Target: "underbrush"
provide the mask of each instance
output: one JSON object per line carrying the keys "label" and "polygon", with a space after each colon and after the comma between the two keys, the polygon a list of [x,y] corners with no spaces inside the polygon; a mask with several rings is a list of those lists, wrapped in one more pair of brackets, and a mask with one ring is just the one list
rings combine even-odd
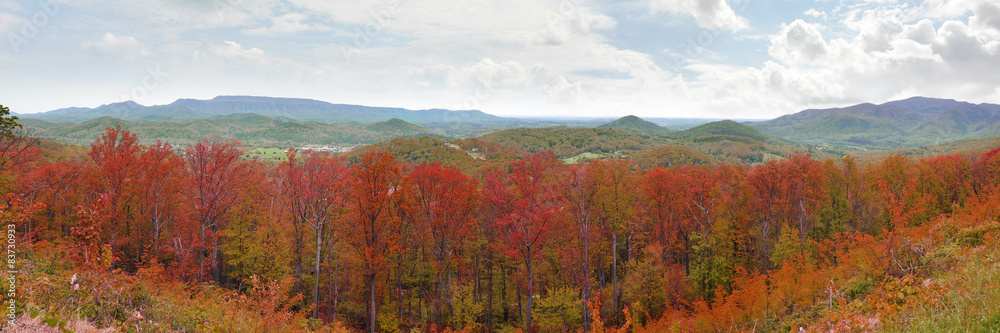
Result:
{"label": "underbrush", "polygon": [[301,302],[302,295],[289,295],[290,278],[278,281],[264,281],[252,276],[245,284],[245,292],[241,293],[206,283],[185,283],[168,276],[160,263],[148,262],[135,275],[104,268],[81,269],[65,257],[66,250],[62,245],[39,241],[20,254],[18,278],[17,315],[20,321],[29,321],[25,316],[62,331],[69,331],[67,323],[85,321],[99,328],[111,328],[115,331],[134,332],[347,332],[340,324],[323,325],[317,321],[310,321],[305,316],[306,310],[291,308]]}

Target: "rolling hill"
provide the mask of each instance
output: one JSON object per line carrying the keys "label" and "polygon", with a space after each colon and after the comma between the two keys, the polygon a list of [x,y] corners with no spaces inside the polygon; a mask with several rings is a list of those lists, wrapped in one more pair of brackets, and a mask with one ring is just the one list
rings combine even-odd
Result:
{"label": "rolling hill", "polygon": [[735,122],[731,120],[722,120],[701,125],[675,133],[671,136],[678,139],[701,141],[710,141],[717,137],[746,138],[766,143],[781,143],[774,138],[765,134],[753,127]]}
{"label": "rolling hill", "polygon": [[669,130],[654,123],[645,120],[636,116],[630,115],[618,119],[612,122],[599,126],[602,128],[615,128],[646,135],[664,135],[670,132]]}
{"label": "rolling hill", "polygon": [[842,108],[807,110],[751,125],[765,133],[788,140],[812,144],[843,145],[879,149],[914,147],[956,140],[993,136],[1000,132],[1000,105],[990,104],[974,104],[943,99],[915,97],[904,100],[895,101],[877,105],[868,103]]}
{"label": "rolling hill", "polygon": [[309,121],[286,120],[255,114],[236,114],[184,121],[153,121],[145,120],[133,121],[114,118],[108,116],[77,123],[56,123],[35,119],[24,119],[20,122],[39,138],[75,144],[90,144],[107,127],[121,126],[137,135],[142,143],[148,144],[160,140],[178,144],[185,144],[213,134],[226,138],[234,138],[248,145],[273,146],[284,147],[307,144],[353,145],[368,144],[387,141],[399,137],[406,138],[428,136],[443,138],[450,138],[445,135],[399,119],[392,119],[367,125],[354,122],[331,124]]}
{"label": "rolling hill", "polygon": [[567,158],[584,153],[611,154],[621,151],[632,151],[652,148],[667,143],[667,139],[632,132],[614,128],[576,128],[565,126],[553,126],[541,128],[518,128],[499,131],[484,135],[479,138],[485,141],[493,142],[531,153],[548,150],[552,150],[558,158]]}
{"label": "rolling hill", "polygon": [[308,99],[260,97],[252,96],[219,96],[209,100],[180,99],[168,105],[144,106],[131,101],[103,105],[95,108],[66,108],[40,113],[22,115],[22,118],[31,118],[57,122],[80,122],[103,117],[110,117],[133,121],[145,120],[152,121],[178,121],[202,119],[217,116],[242,113],[257,114],[280,119],[331,123],[340,122],[354,122],[367,123],[383,121],[395,118],[411,122],[494,121],[506,119],[474,110],[455,111],[440,109],[412,110],[400,108],[376,107],[331,103]]}

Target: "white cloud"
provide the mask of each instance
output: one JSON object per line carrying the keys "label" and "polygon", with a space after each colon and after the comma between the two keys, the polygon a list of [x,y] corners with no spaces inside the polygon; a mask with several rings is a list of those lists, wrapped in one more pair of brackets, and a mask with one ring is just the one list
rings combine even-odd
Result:
{"label": "white cloud", "polygon": [[81,47],[88,53],[95,56],[108,57],[133,58],[139,56],[145,56],[149,54],[149,47],[137,41],[135,38],[126,36],[117,36],[110,32],[104,34],[101,38],[95,41],[84,42]]}
{"label": "white cloud", "polygon": [[262,35],[268,35],[287,34],[305,31],[327,31],[331,28],[320,24],[312,24],[302,23],[307,19],[306,15],[299,13],[291,13],[270,19],[271,25],[267,27],[262,26],[250,29],[243,30],[244,34],[257,36]]}
{"label": "white cloud", "polygon": [[708,89],[698,92],[717,105],[741,105],[761,115],[773,116],[812,107],[826,107],[865,102],[877,102],[916,95],[984,102],[990,96],[995,96],[1000,77],[983,73],[1000,72],[1000,39],[990,33],[986,24],[977,25],[974,19],[969,25],[955,20],[945,20],[937,30],[930,19],[919,20],[914,23],[902,23],[897,17],[860,12],[848,20],[854,34],[839,34],[832,38],[823,38],[824,26],[797,20],[785,25],[771,39],[768,52],[777,62],[768,61],[761,67],[717,72],[700,76],[697,80]]}
{"label": "white cloud", "polygon": [[810,9],[802,13],[808,16],[811,16],[815,18],[820,18],[825,19],[827,18],[827,14],[825,12],[821,12],[815,9]]}
{"label": "white cloud", "polygon": [[224,41],[224,42],[212,45],[211,50],[214,55],[224,58],[231,59],[238,59],[261,60],[265,55],[261,49],[255,47],[247,49],[243,48],[239,43],[232,41]]}
{"label": "white cloud", "polygon": [[22,9],[21,5],[16,1],[12,0],[0,0],[0,9],[2,9],[12,11],[18,11]]}
{"label": "white cloud", "polygon": [[616,26],[615,20],[606,16],[593,14],[588,10],[581,8],[557,12],[548,12],[547,23],[545,27],[537,33],[538,44],[555,45],[560,45],[574,38],[578,38],[581,36],[588,36],[593,32],[611,29]]}
{"label": "white cloud", "polygon": [[732,7],[724,0],[649,0],[650,8],[655,12],[668,12],[678,14],[685,14],[693,16],[701,27],[713,29],[722,29],[734,31],[738,31],[748,27],[749,23],[746,19],[736,14]]}
{"label": "white cloud", "polygon": [[561,104],[574,104],[580,102],[584,94],[581,82],[576,82],[570,83],[564,76],[560,76],[555,79],[553,83],[544,88],[546,95],[549,99]]}
{"label": "white cloud", "polygon": [[783,26],[781,31],[772,40],[768,50],[770,55],[774,58],[784,63],[788,64],[811,63],[826,55],[827,51],[827,45],[820,32],[820,25],[807,23],[801,20],[796,20],[789,24]]}
{"label": "white cloud", "polygon": [[993,2],[988,2],[984,1],[977,5],[974,10],[974,15],[970,19],[970,26],[978,26],[984,28],[990,28],[994,30],[1000,30],[1000,4]]}
{"label": "white cloud", "polygon": [[6,36],[10,33],[20,33],[20,29],[28,22],[20,17],[16,16],[6,13],[0,12],[0,35]]}

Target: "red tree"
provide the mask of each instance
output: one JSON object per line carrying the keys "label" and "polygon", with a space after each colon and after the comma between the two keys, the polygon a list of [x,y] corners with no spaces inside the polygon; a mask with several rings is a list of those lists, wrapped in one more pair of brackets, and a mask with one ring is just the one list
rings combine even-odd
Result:
{"label": "red tree", "polygon": [[[221,275],[218,263],[218,245],[217,234],[227,220],[227,213],[237,199],[239,190],[249,171],[248,164],[241,160],[242,151],[239,142],[232,140],[227,141],[214,137],[199,140],[196,144],[187,148],[185,158],[190,169],[187,177],[188,195],[194,206],[194,220],[200,228],[199,243],[196,248],[200,249],[198,275],[200,280],[204,281],[205,256],[209,257],[214,281],[221,281]],[[207,244],[212,243],[209,254]]]}
{"label": "red tree", "polygon": [[[477,205],[478,197],[478,184],[453,167],[449,168],[442,167],[439,163],[425,164],[415,166],[409,177],[414,191],[414,197],[418,212],[416,220],[419,234],[428,246],[435,258],[439,285],[438,296],[439,307],[448,304],[451,310],[450,293],[448,289],[451,267],[456,259],[455,255],[461,248],[466,239],[472,235],[474,224],[473,213]],[[438,308],[436,317],[437,325],[441,325],[440,316],[442,309]]]}
{"label": "red tree", "polygon": [[352,225],[345,238],[357,252],[362,261],[361,266],[364,282],[368,286],[368,296],[369,332],[376,332],[376,284],[378,275],[386,268],[388,258],[400,250],[402,222],[401,200],[405,199],[405,190],[401,170],[393,156],[383,151],[375,151],[362,156],[360,162],[350,166],[350,180],[349,203]]}
{"label": "red tree", "polygon": [[138,187],[141,192],[142,206],[145,218],[149,221],[152,235],[154,253],[158,252],[161,244],[161,237],[165,228],[179,213],[177,209],[180,204],[182,191],[184,160],[174,153],[173,148],[169,143],[157,143],[144,149],[139,157],[139,163],[141,167],[141,174]]}
{"label": "red tree", "polygon": [[[601,162],[596,161],[586,164],[580,163],[566,167],[566,183],[563,189],[563,196],[566,200],[566,205],[573,218],[572,224],[582,247],[581,270],[583,274],[581,283],[582,287],[582,299],[584,308],[589,307],[591,302],[590,251],[593,225],[597,219],[597,205],[600,183],[593,169]],[[583,328],[589,331],[591,318],[589,312],[583,311]]]}
{"label": "red tree", "polygon": [[[118,244],[119,231],[123,229],[127,238],[132,230],[132,220],[127,207],[131,198],[135,193],[135,185],[140,167],[139,154],[142,148],[138,143],[137,137],[132,133],[119,127],[107,128],[100,138],[93,143],[89,155],[97,165],[99,171],[98,175],[101,191],[108,197],[100,203],[109,206],[102,209],[107,212],[107,218],[101,222],[107,224],[101,228],[110,231],[110,245],[113,251],[120,251]],[[126,260],[137,259],[134,253],[128,253],[138,249],[128,248],[132,245],[127,240],[122,248],[126,250]]]}
{"label": "red tree", "polygon": [[339,158],[323,154],[307,154],[301,163],[295,153],[290,151],[287,161],[280,166],[286,177],[289,198],[288,207],[293,217],[297,238],[296,272],[300,281],[302,272],[301,261],[303,255],[301,251],[302,244],[301,229],[307,226],[315,233],[315,248],[313,300],[317,305],[313,308],[313,318],[318,318],[320,268],[324,247],[337,238],[331,236],[335,231],[338,223],[344,214],[348,171]]}
{"label": "red tree", "polygon": [[554,222],[553,215],[560,208],[559,197],[555,184],[553,175],[561,163],[550,150],[530,155],[511,164],[511,173],[509,177],[513,185],[513,192],[510,196],[512,202],[511,211],[498,221],[507,239],[507,253],[522,260],[525,266],[527,282],[526,291],[527,298],[524,316],[525,331],[531,331],[531,313],[534,290],[534,279],[533,262],[538,254],[551,226]]}

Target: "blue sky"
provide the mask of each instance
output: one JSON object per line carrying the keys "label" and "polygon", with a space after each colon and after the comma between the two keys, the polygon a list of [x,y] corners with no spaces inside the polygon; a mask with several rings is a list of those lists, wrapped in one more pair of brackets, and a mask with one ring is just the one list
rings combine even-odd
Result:
{"label": "blue sky", "polygon": [[327,102],[414,108],[478,109],[500,115],[695,117],[730,118],[769,118],[806,109],[884,102],[918,95],[982,103],[1000,103],[1000,4],[993,0],[879,0],[857,1],[674,0],[607,1],[569,0],[452,1],[434,0],[137,0],[125,2],[96,0],[0,0],[0,77],[0,103],[18,113],[32,113],[73,106],[92,107],[131,99],[143,105],[167,104],[179,98],[207,99],[219,95],[253,95],[320,99]]}

